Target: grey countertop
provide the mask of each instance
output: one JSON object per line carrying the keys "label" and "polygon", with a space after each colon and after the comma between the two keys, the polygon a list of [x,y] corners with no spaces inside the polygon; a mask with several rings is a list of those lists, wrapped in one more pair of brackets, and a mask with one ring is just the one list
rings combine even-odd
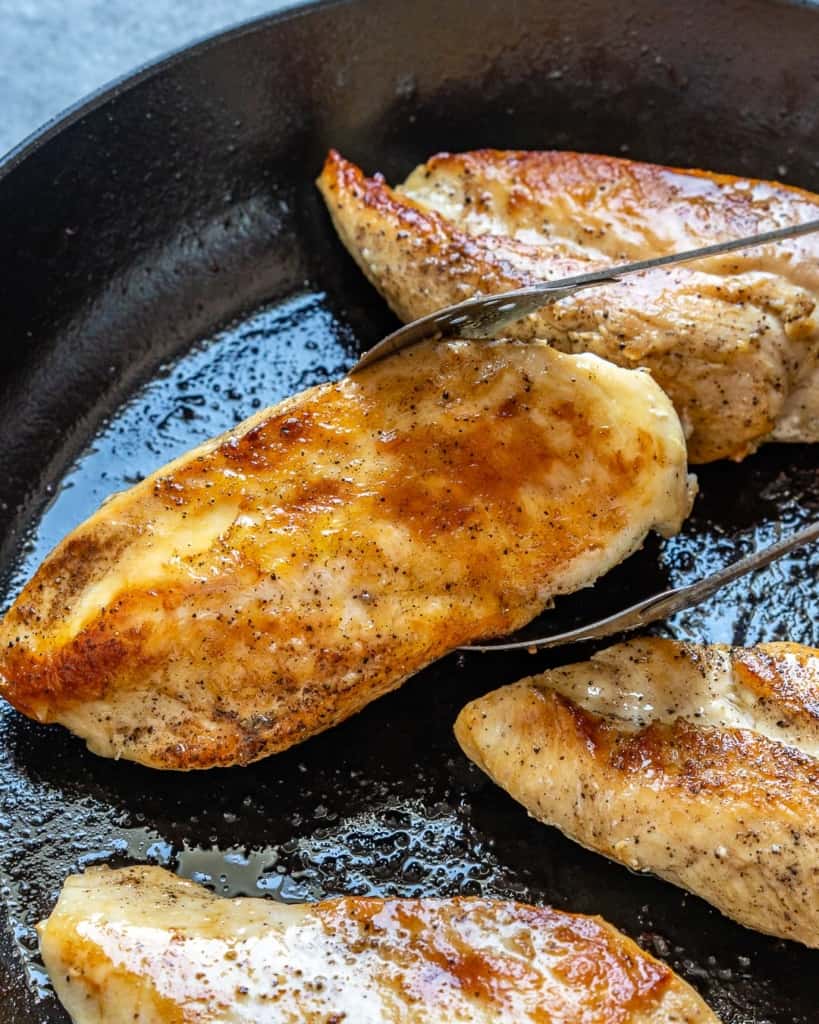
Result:
{"label": "grey countertop", "polygon": [[204,35],[242,21],[292,5],[293,0],[146,0],[131,4],[123,0],[0,0],[0,156],[65,108],[96,88],[141,64]]}

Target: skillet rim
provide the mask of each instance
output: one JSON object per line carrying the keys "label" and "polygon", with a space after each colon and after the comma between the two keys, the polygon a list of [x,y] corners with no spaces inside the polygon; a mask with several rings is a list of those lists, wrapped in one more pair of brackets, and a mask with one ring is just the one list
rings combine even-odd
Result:
{"label": "skillet rim", "polygon": [[[198,36],[189,41],[138,64],[106,82],[60,110],[4,153],[0,152],[0,184],[29,158],[61,133],[81,120],[84,116],[97,110],[110,100],[115,99],[163,71],[223,43],[277,24],[303,17],[315,11],[336,7],[352,6],[361,0],[288,0],[287,6],[273,13],[264,14],[241,20],[213,32]],[[789,4],[800,7],[806,0],[784,0]]]}
{"label": "skillet rim", "polygon": [[[108,100],[117,98],[162,71],[222,43],[267,27],[306,16],[313,12],[336,7],[353,6],[361,0],[287,0],[286,6],[274,13],[264,14],[241,20],[213,32],[198,36],[189,41],[137,64],[61,109],[4,153],[0,151],[0,184],[26,160],[63,131],[79,121],[84,116],[102,107]],[[819,0],[769,0],[770,5],[815,9],[819,16]]]}
{"label": "skillet rim", "polygon": [[[219,30],[193,39],[188,43],[160,54],[148,61],[137,65],[84,96],[45,122],[5,154],[0,154],[0,186],[30,158],[37,158],[40,150],[55,143],[63,133],[75,127],[87,116],[104,109],[107,104],[126,95],[133,89],[183,65],[183,61],[193,60],[236,39],[270,31],[275,34],[277,26],[317,13],[318,18],[324,17],[324,8],[354,8],[360,6],[360,0],[291,0],[280,10],[237,22]],[[768,0],[771,7],[799,8],[808,7],[813,15],[819,15],[819,0]],[[389,7],[385,4],[383,9],[387,14]]]}

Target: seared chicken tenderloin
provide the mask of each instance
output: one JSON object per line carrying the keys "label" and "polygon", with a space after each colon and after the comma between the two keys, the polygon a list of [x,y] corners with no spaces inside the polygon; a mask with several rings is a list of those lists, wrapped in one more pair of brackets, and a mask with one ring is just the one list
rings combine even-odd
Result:
{"label": "seared chicken tenderloin", "polygon": [[456,646],[520,627],[547,606],[553,596],[586,587],[640,546],[648,530],[675,533],[691,506],[684,437],[672,405],[647,373],[625,371],[594,356],[565,356],[542,344],[454,342],[422,345],[343,380],[316,387],[260,413],[227,434],[189,453],[105,504],[51,553],[0,624],[0,693],[20,710],[41,722],[60,722],[86,740],[93,752],[160,768],[183,769],[247,763],[294,744],[345,719]]}
{"label": "seared chicken tenderloin", "polygon": [[746,649],[678,643],[660,639],[642,639],[608,648],[586,662],[555,669],[502,688],[468,704],[456,720],[455,735],[466,754],[536,818],[559,829],[584,846],[639,871],[651,872],[704,898],[734,920],[759,931],[819,948],[819,650],[788,643],[769,643]]}
{"label": "seared chicken tenderloin", "polygon": [[[819,217],[819,196],[784,185],[573,152],[481,152],[436,155],[393,191],[380,176],[366,178],[359,168],[331,151],[318,183],[342,241],[400,318],[408,321],[463,299],[701,246]],[[553,304],[503,331],[510,335],[542,338],[566,352],[590,351],[626,367],[646,366],[672,399],[687,431],[691,462],[744,457],[766,440],[819,442],[819,234],[688,265],[645,272]]]}
{"label": "seared chicken tenderloin", "polygon": [[67,879],[54,912],[39,928],[42,956],[58,995],[76,1024],[207,1024],[399,1024],[543,1024],[718,1024],[717,1018],[686,983],[603,920],[514,903],[470,898],[448,900],[348,898],[307,905],[287,905],[256,898],[223,899],[156,866],[112,870],[102,867]]}

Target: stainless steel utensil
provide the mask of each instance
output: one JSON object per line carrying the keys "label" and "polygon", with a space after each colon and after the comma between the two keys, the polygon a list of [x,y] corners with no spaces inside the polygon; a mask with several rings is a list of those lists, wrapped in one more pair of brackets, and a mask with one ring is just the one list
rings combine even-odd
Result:
{"label": "stainless steel utensil", "polygon": [[622,611],[587,625],[555,635],[535,639],[464,646],[460,650],[479,651],[518,650],[533,648],[548,648],[581,641],[601,638],[617,633],[629,631],[642,627],[700,603],[712,594],[734,580],[769,564],[796,548],[819,538],[819,520],[768,547],[748,555],[695,583],[667,590],[646,599]]}
{"label": "stainless steel utensil", "polygon": [[615,282],[628,275],[641,271],[700,259],[795,237],[819,231],[819,218],[807,222],[682,252],[603,269],[488,296],[478,296],[444,308],[401,327],[363,354],[350,372],[354,373],[388,355],[435,335],[445,336],[456,333],[460,337],[481,339],[495,336],[505,327],[549,304],[570,296],[583,289]]}

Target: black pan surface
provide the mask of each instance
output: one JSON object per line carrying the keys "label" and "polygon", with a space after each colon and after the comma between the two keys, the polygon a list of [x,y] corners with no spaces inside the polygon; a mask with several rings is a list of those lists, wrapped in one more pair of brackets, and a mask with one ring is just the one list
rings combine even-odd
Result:
{"label": "black pan surface", "polygon": [[[263,20],[185,51],[94,98],[8,158],[0,170],[2,342],[0,349],[0,510],[2,591],[7,604],[52,545],[105,498],[195,443],[291,392],[338,374],[394,323],[334,237],[311,182],[329,145],[395,180],[435,150],[484,146],[582,149],[778,178],[819,191],[819,7],[765,0],[656,4],[653,0],[541,2],[352,0]],[[467,699],[533,671],[588,655],[589,646],[539,655],[452,655],[336,730],[252,767],[181,776],[100,760],[61,729],[37,726],[3,706],[0,716],[0,1023],[65,1021],[38,960],[33,924],[50,910],[65,875],[93,863],[161,862],[220,891],[299,901],[343,893],[505,895],[605,916],[692,981],[729,1024],[807,1024],[818,1019],[817,953],[748,932],[676,888],[608,863],[536,823],[465,761],[451,737],[452,721]],[[590,617],[673,583],[687,581],[819,515],[819,449],[771,446],[744,463],[704,466],[696,509],[679,538],[650,543],[595,590],[565,600],[537,625],[546,630]],[[787,638],[817,645],[819,551],[804,550],[657,628],[668,636],[738,643]]]}

